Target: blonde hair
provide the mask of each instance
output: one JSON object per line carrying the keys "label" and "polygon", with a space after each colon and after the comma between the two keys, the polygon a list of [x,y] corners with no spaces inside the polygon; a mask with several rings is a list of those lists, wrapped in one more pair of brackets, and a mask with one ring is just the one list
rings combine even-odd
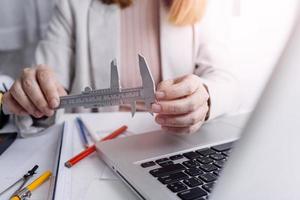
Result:
{"label": "blonde hair", "polygon": [[[174,24],[179,26],[192,25],[200,21],[204,14],[206,6],[206,1],[208,0],[164,0],[169,8],[169,18],[170,22]],[[103,0],[101,1],[107,4],[115,4],[113,3],[119,4],[120,7],[123,8],[130,6],[132,4],[133,0]]]}
{"label": "blonde hair", "polygon": [[170,8],[169,15],[169,19],[173,24],[178,25],[189,25],[194,24],[201,20],[202,16],[203,17],[206,5],[206,0],[173,0]]}

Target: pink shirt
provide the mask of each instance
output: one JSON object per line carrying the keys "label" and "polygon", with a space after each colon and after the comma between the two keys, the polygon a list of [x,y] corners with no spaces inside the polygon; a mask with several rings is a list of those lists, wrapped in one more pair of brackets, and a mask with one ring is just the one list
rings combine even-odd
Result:
{"label": "pink shirt", "polygon": [[146,58],[156,84],[161,81],[160,58],[159,18],[159,17],[159,0],[137,0],[133,1],[133,5],[121,11],[121,66],[121,84],[123,88],[141,86],[141,78],[139,73],[138,60],[138,54],[142,54]]}

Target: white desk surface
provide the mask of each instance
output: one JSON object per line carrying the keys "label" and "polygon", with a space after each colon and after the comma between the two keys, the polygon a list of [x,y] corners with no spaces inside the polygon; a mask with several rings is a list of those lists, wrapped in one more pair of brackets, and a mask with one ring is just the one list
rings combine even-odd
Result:
{"label": "white desk surface", "polygon": [[[24,159],[24,161],[17,160],[12,156],[16,156],[16,151],[26,153],[26,146],[38,139],[35,136],[34,138],[22,139],[18,139],[0,158],[0,172],[1,170],[0,179],[1,183],[0,187],[0,191],[23,174],[33,165],[35,164],[32,160],[28,161]],[[134,194],[119,180],[117,178],[113,179],[105,179],[104,177],[101,181],[89,188],[88,195],[77,199],[89,199],[93,193],[92,197],[100,196],[102,198],[106,197],[113,200],[124,199],[131,199],[135,198]],[[54,170],[56,166],[55,159],[56,161],[56,156],[55,152],[58,147],[58,139],[54,136],[49,137],[50,133],[39,137],[43,137],[50,140],[48,144],[42,148],[43,150],[38,152],[34,155],[39,161],[41,172],[45,169]],[[53,183],[53,179],[50,182],[37,189],[33,194],[31,199],[36,200],[49,200],[49,189]],[[218,119],[225,123],[227,123],[237,127],[243,127],[247,119],[248,115],[235,115],[237,116],[225,117]],[[135,122],[144,118],[139,116],[139,112],[135,120],[128,121],[129,130],[133,131],[136,133],[151,131],[155,125],[151,124],[146,127],[141,127]],[[94,114],[80,114],[82,117],[100,119],[106,118],[106,116],[110,118],[114,117],[116,122],[120,113],[96,113]],[[90,165],[94,165],[101,162],[97,156],[91,156],[90,158],[85,160],[82,164],[85,168]],[[65,120],[71,120],[79,114],[66,114],[60,119]],[[54,127],[46,130],[50,132],[57,132],[61,130]],[[9,173],[11,175],[3,174],[7,169],[11,169]],[[77,171],[81,168],[79,163]],[[148,113],[140,114],[141,115],[149,115]],[[135,125],[130,126],[134,121]],[[23,170],[20,170],[20,164]],[[46,157],[48,159],[41,159]],[[114,126],[111,128],[115,128],[115,124]]]}

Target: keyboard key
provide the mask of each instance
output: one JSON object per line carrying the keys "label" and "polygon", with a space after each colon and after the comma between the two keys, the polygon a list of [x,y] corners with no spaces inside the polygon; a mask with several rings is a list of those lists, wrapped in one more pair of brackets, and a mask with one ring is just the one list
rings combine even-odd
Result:
{"label": "keyboard key", "polygon": [[203,156],[207,156],[211,154],[215,153],[217,152],[213,150],[208,148],[208,149],[197,150],[196,152]]}
{"label": "keyboard key", "polygon": [[183,158],[183,155],[173,155],[175,156],[171,156],[170,159],[173,160],[178,160]]}
{"label": "keyboard key", "polygon": [[141,164],[141,167],[145,168],[150,167],[156,165],[155,162],[151,161],[150,162],[146,162]]}
{"label": "keyboard key", "polygon": [[216,176],[210,173],[205,173],[207,174],[200,175],[199,178],[204,181],[207,182],[212,182],[216,180],[218,178]]}
{"label": "keyboard key", "polygon": [[208,172],[210,172],[218,169],[215,165],[211,164],[203,164],[205,165],[201,165],[200,168],[205,171]]}
{"label": "keyboard key", "polygon": [[213,182],[205,184],[201,187],[204,188],[206,191],[210,192],[211,192],[211,191],[213,187],[215,182]]}
{"label": "keyboard key", "polygon": [[223,154],[217,153],[219,154],[211,154],[210,157],[211,158],[215,160],[222,160],[226,158]]}
{"label": "keyboard key", "polygon": [[204,172],[198,168],[197,168],[193,167],[195,168],[190,168],[184,171],[191,176],[197,176],[203,174]]}
{"label": "keyboard key", "polygon": [[207,157],[203,157],[199,158],[196,160],[202,164],[208,164],[213,162],[213,160],[211,158]]}
{"label": "keyboard key", "polygon": [[225,163],[225,160],[218,160],[220,161],[215,161],[214,163],[217,167],[222,168]]}
{"label": "keyboard key", "polygon": [[173,161],[165,161],[167,162],[162,162],[158,164],[163,167],[164,167],[168,165],[174,164]]}
{"label": "keyboard key", "polygon": [[152,175],[155,177],[158,177],[166,175],[177,172],[182,171],[186,169],[183,165],[179,164],[172,164],[174,165],[170,165],[163,167],[151,170],[150,173]]}
{"label": "keyboard key", "polygon": [[235,142],[231,142],[227,143],[211,147],[213,149],[219,152],[226,151],[232,148],[232,147],[234,143]]}
{"label": "keyboard key", "polygon": [[231,151],[232,150],[226,150],[228,151],[224,151],[221,153],[228,157],[230,155]]}
{"label": "keyboard key", "polygon": [[202,189],[198,187],[194,188],[186,191],[184,191],[180,193],[178,193],[178,196],[183,200],[191,200],[198,199],[207,195],[207,193]]}
{"label": "keyboard key", "polygon": [[188,161],[184,161],[183,164],[184,165],[188,168],[193,168],[197,166],[201,166],[199,165],[201,164],[194,160],[190,160]]}
{"label": "keyboard key", "polygon": [[162,158],[155,161],[157,164],[161,164],[159,163],[165,162],[169,160],[168,158]]}
{"label": "keyboard key", "polygon": [[185,179],[189,178],[188,177],[188,175],[186,175],[186,174],[182,172],[178,172],[178,173],[171,174],[159,177],[158,179],[161,183],[165,184],[169,184],[175,182]]}
{"label": "keyboard key", "polygon": [[219,175],[221,171],[220,169],[213,171],[213,175],[214,173],[216,176],[220,176]]}
{"label": "keyboard key", "polygon": [[180,182],[177,182],[167,185],[167,189],[168,187],[171,191],[176,193],[184,190],[188,189],[188,187],[182,183]]}
{"label": "keyboard key", "polygon": [[185,179],[183,182],[187,185],[192,188],[193,187],[195,187],[203,184],[204,183],[200,180],[196,178],[188,178],[190,179]]}
{"label": "keyboard key", "polygon": [[183,156],[191,160],[197,158],[201,156],[197,153],[195,152],[186,152],[188,153],[184,153]]}

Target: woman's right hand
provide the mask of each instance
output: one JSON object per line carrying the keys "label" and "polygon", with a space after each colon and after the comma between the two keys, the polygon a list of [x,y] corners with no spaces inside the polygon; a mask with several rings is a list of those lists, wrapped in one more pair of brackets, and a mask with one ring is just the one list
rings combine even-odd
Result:
{"label": "woman's right hand", "polygon": [[31,115],[37,118],[42,118],[40,117],[46,116],[50,117],[54,114],[55,108],[59,106],[60,96],[63,96],[67,94],[65,90],[62,85],[58,82],[52,69],[45,65],[38,65],[37,67],[31,68],[25,68],[20,78],[16,80],[8,92],[5,93],[3,99],[3,106],[9,114],[24,115]]}

